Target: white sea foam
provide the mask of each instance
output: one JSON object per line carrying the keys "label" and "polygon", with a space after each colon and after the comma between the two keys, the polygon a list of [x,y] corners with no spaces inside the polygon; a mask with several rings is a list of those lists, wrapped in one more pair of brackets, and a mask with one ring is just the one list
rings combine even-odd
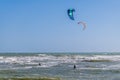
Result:
{"label": "white sea foam", "polygon": [[[105,59],[105,61],[109,60],[110,61],[120,61],[120,55],[59,55],[61,56],[55,55],[39,54],[40,55],[28,56],[0,56],[0,63],[4,63],[16,65],[16,64],[20,65],[29,66],[31,65],[32,66],[49,67],[55,66],[62,63],[75,63],[85,61],[93,61],[91,60],[95,61],[93,60],[98,61],[96,60],[101,61],[99,60],[104,61]],[[38,64],[40,63],[41,65]]]}

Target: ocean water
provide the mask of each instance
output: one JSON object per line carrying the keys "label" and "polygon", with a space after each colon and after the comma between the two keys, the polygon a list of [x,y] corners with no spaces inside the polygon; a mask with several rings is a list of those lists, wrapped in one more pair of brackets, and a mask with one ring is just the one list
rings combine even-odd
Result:
{"label": "ocean water", "polygon": [[[120,53],[116,53],[112,52],[114,53],[1,53],[0,56],[0,77],[3,78],[24,77],[58,77],[62,80],[120,80]],[[76,65],[76,69],[74,69],[74,65]]]}

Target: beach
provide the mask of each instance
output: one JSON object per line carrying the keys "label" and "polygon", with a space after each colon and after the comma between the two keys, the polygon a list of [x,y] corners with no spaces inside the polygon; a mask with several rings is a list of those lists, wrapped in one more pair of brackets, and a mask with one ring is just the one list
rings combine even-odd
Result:
{"label": "beach", "polygon": [[[15,80],[119,80],[120,78],[120,54],[118,53],[1,53],[0,56],[0,80],[8,80],[6,79]],[[75,64],[75,69],[74,67]]]}

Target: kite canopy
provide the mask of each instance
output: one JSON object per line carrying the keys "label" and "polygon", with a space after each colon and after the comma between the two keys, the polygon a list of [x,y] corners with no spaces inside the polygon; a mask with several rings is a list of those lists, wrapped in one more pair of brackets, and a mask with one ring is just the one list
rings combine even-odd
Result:
{"label": "kite canopy", "polygon": [[74,20],[73,12],[75,12],[75,9],[68,9],[67,12],[68,15],[71,20]]}
{"label": "kite canopy", "polygon": [[82,24],[83,25],[83,29],[84,31],[86,27],[86,23],[85,23],[81,21],[79,22],[78,23],[78,24]]}

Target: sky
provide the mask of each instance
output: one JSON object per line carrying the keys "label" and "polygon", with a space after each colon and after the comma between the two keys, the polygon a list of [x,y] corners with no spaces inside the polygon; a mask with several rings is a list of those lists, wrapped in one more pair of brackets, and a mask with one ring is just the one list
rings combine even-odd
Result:
{"label": "sky", "polygon": [[[0,0],[0,52],[120,52],[120,5],[120,0]],[[67,14],[67,11],[70,7],[75,9],[74,16],[75,20],[70,20]],[[82,30],[83,26],[79,24],[76,24],[80,21],[84,21],[87,25],[87,28],[84,30]]]}

